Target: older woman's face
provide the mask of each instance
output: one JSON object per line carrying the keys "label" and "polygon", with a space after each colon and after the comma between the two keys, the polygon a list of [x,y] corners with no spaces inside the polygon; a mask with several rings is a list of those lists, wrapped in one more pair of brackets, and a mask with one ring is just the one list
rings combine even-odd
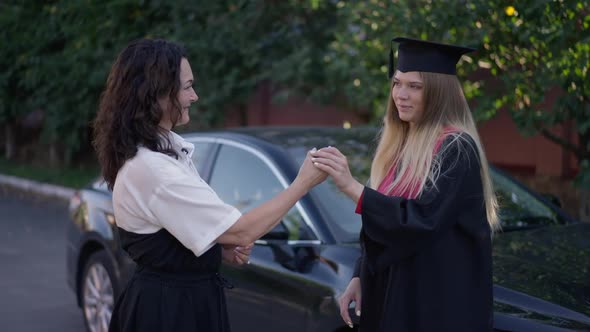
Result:
{"label": "older woman's face", "polygon": [[183,58],[180,65],[180,89],[177,96],[178,101],[182,108],[181,117],[178,121],[176,125],[180,125],[188,123],[190,119],[189,114],[189,110],[192,103],[196,102],[199,98],[195,91],[193,87],[194,81],[192,70],[189,63],[187,59]]}
{"label": "older woman's face", "polygon": [[424,86],[423,81],[419,72],[408,72],[404,73],[397,70],[393,79],[392,98],[398,111],[399,118],[403,121],[408,122],[411,126],[417,123],[421,120],[424,111],[423,96]]}
{"label": "older woman's face", "polygon": [[[193,87],[194,79],[191,67],[187,59],[183,58],[180,64],[180,87],[177,95],[177,99],[181,107],[181,113],[179,118],[175,121],[177,125],[182,125],[188,123],[190,119],[189,110],[192,103],[196,102],[199,98]],[[171,129],[173,121],[170,119],[174,119],[178,116],[178,112],[168,98],[167,98],[160,101],[161,107],[165,110],[161,121],[160,122],[160,126],[167,129]]]}

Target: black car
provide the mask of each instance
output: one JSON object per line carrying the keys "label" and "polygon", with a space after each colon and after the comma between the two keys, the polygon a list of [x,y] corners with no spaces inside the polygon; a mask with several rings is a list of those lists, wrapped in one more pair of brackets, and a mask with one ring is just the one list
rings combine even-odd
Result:
{"label": "black car", "polygon": [[[222,273],[236,288],[227,291],[229,313],[233,331],[351,331],[340,318],[337,300],[350,280],[355,260],[359,254],[360,216],[354,213],[354,203],[336,189],[329,179],[315,188],[292,208],[279,225],[256,243],[251,255],[251,264],[240,267],[224,266]],[[496,169],[491,169],[501,208],[503,232],[494,237],[494,292],[495,304],[494,327],[498,331],[590,331],[590,224],[577,223],[549,201],[527,189],[512,178]],[[307,151],[313,147],[336,146],[347,155],[353,176],[365,182],[368,178],[376,131],[370,128],[345,129],[335,128],[281,128],[265,127],[188,134],[183,136],[195,145],[194,157],[199,172],[222,199],[244,212],[267,200],[283,189],[294,179]],[[71,200],[70,209],[72,220],[68,228],[67,263],[69,284],[76,295],[89,331],[106,331],[115,299],[132,272],[134,265],[119,245],[110,193],[102,181],[98,180],[77,193]]]}

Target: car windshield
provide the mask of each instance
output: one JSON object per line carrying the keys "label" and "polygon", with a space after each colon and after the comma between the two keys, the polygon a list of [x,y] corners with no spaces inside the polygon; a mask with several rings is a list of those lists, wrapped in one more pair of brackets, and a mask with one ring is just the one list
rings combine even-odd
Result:
{"label": "car windshield", "polygon": [[[511,177],[492,168],[491,173],[500,208],[500,214],[503,230],[509,231],[554,224],[564,223],[554,206],[540,199]],[[377,144],[375,139],[376,131],[365,129],[350,129],[352,130],[328,132],[320,136],[310,135],[304,138],[298,138],[300,144],[290,144],[289,152],[299,165],[305,159],[307,150],[313,147],[335,146],[347,157],[352,175],[361,183],[368,183],[372,158]],[[338,190],[331,178],[314,188],[311,192],[312,197],[319,203],[322,214],[327,216],[328,225],[338,241],[343,242],[357,242],[361,225],[361,216],[353,212],[356,206],[352,200]]]}
{"label": "car windshield", "polygon": [[511,177],[496,169],[492,169],[492,175],[495,191],[500,209],[499,213],[503,230],[508,231],[517,230],[554,224],[561,224],[566,222],[559,213],[557,208],[551,204],[539,198],[517,181]]}

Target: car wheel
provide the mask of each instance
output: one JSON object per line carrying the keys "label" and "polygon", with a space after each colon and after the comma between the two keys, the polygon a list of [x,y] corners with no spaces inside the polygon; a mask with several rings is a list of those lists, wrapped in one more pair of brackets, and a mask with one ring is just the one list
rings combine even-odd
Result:
{"label": "car wheel", "polygon": [[81,292],[81,300],[84,319],[87,330],[91,332],[107,332],[116,297],[117,286],[113,266],[106,252],[100,251],[91,255],[86,263],[82,277],[80,290]]}

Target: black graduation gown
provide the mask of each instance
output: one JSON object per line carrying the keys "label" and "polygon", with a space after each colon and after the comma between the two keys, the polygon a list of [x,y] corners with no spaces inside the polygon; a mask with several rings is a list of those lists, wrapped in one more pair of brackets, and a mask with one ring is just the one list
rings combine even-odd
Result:
{"label": "black graduation gown", "polygon": [[221,262],[221,247],[217,244],[199,257],[180,243],[177,239],[164,229],[152,234],[137,234],[117,228],[123,248],[137,264],[137,268],[116,303],[109,327],[110,332],[122,331],[127,332],[162,332],[166,331],[193,332],[230,332],[223,287],[230,286],[218,273]]}
{"label": "black graduation gown", "polygon": [[472,139],[463,134],[464,140],[451,142],[452,138],[446,138],[437,157],[441,162],[440,176],[435,187],[426,190],[419,199],[408,199],[384,195],[370,188],[365,188],[362,197],[362,220],[361,241],[363,253],[358,264],[362,290],[362,302],[360,328],[362,332],[447,331],[457,332],[492,331],[492,275],[491,232],[487,220],[481,180],[478,154]]}

